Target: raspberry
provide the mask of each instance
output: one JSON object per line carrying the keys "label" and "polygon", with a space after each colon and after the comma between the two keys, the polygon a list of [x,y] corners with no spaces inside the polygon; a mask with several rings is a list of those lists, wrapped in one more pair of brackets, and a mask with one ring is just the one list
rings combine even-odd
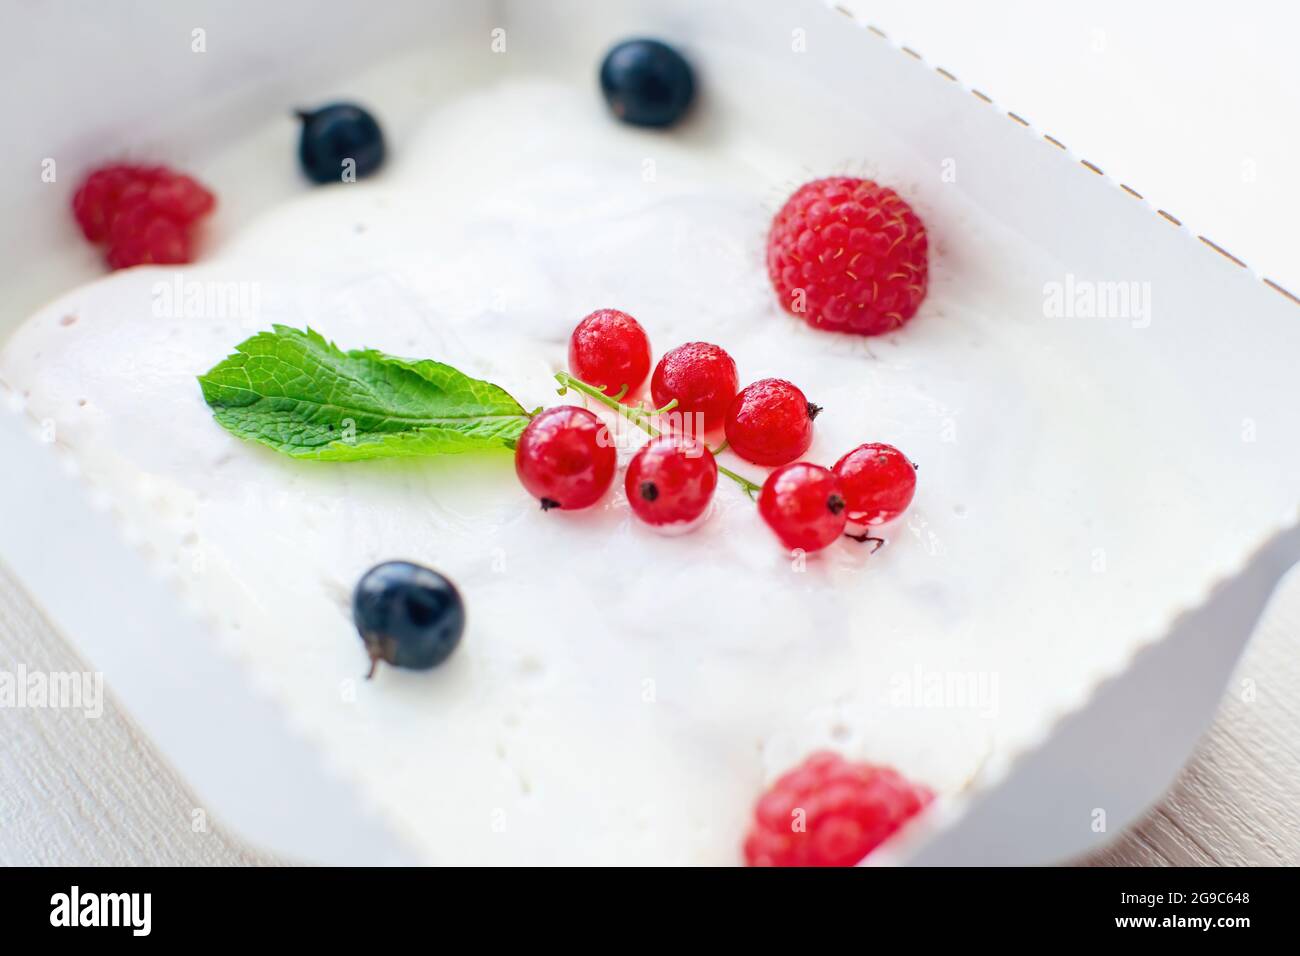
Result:
{"label": "raspberry", "polygon": [[905,511],[913,497],[916,485],[916,470],[910,461],[895,447],[881,443],[868,443],[860,446],[846,454],[834,465],[833,470],[840,482],[847,503],[849,519],[855,523],[880,524],[893,520]]}
{"label": "raspberry", "polygon": [[863,763],[849,763],[833,752],[817,752],[801,765],[782,776],[757,802],[754,822],[744,843],[744,856],[748,866],[854,866],[933,800],[930,789],[910,783],[892,769]]}
{"label": "raspberry", "polygon": [[[107,252],[106,260],[111,269],[120,269],[143,264],[178,264],[191,262],[191,242],[189,234],[182,226],[167,218],[159,216],[141,217],[135,230],[126,235],[116,235]],[[123,232],[115,228],[114,233]]]}
{"label": "raspberry", "polygon": [[192,232],[196,223],[215,207],[215,196],[192,177],[158,166],[122,165],[106,166],[92,172],[77,191],[72,202],[74,215],[86,238],[93,243],[108,243],[107,262],[114,269],[145,263],[172,264],[189,262],[192,255]]}
{"label": "raspberry", "polygon": [[768,272],[781,305],[814,327],[873,336],[898,329],[914,315],[925,296],[928,276],[927,236],[923,223],[907,203],[892,190],[865,179],[833,177],[810,182],[797,189],[774,218],[768,241]]}
{"label": "raspberry", "polygon": [[739,388],[736,364],[729,354],[719,346],[701,342],[691,342],[677,347],[664,355],[656,366],[651,382],[651,392],[655,405],[662,408],[676,398],[678,404],[676,410],[683,414],[701,414],[705,431],[722,424]]}
{"label": "raspberry", "polygon": [[622,391],[625,398],[641,386],[650,371],[651,349],[645,330],[632,316],[615,309],[600,309],[586,316],[575,328],[571,335],[568,354],[570,371],[577,378],[615,397]]}
{"label": "raspberry", "polygon": [[74,215],[87,240],[94,243],[107,241],[112,215],[115,211],[117,201],[123,189],[136,178],[137,167],[119,166],[110,166],[92,172],[74,194],[73,203]]}
{"label": "raspberry", "polygon": [[161,214],[179,223],[192,223],[211,212],[215,205],[215,196],[193,178],[183,174],[168,173],[154,181],[149,191],[149,203]]}
{"label": "raspberry", "polygon": [[820,466],[804,462],[797,462],[775,469],[763,484],[758,499],[759,514],[789,550],[818,551],[830,545],[844,532],[847,518],[844,499],[837,479],[831,471]]}
{"label": "raspberry", "polygon": [[729,446],[741,457],[756,464],[772,466],[784,464],[798,458],[811,445],[813,434],[813,420],[822,409],[807,400],[803,392],[791,383],[780,379],[763,379],[746,386],[733,400],[725,421],[725,433]]}

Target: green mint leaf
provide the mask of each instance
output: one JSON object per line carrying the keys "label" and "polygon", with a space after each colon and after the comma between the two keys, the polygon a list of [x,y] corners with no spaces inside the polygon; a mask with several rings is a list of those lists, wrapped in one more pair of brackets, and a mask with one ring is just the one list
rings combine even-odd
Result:
{"label": "green mint leaf", "polygon": [[343,351],[316,332],[277,325],[240,343],[233,354],[199,378],[203,394],[218,423],[239,437],[261,443],[293,457],[324,460],[346,460],[455,453],[490,447],[512,447],[530,418],[521,405],[503,389],[435,361],[403,359],[373,350]]}

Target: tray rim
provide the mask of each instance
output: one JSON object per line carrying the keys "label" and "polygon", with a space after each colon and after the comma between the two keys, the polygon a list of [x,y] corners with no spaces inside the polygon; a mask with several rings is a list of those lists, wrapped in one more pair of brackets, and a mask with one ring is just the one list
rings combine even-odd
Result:
{"label": "tray rim", "polygon": [[[972,800],[999,787],[1022,760],[1048,742],[1062,722],[1086,707],[1103,684],[1128,672],[1137,655],[1164,640],[1175,630],[1176,624],[1205,603],[1227,583],[1235,579],[1280,535],[1300,522],[1300,505],[1295,511],[1276,526],[1258,545],[1233,563],[1233,569],[1208,582],[1200,597],[1171,612],[1162,631],[1137,639],[1114,667],[1097,673],[1094,681],[1075,699],[1063,700],[1050,717],[1046,717],[1037,732],[1017,747],[1008,750],[1002,769],[996,776],[978,777],[968,788],[945,799],[940,830],[960,825]],[[857,17],[853,12],[829,0],[815,0],[816,5],[828,8],[847,18],[852,25],[889,44],[894,50],[962,88],[1031,135],[1060,150],[1074,164],[1103,179],[1185,234],[1248,273],[1258,282],[1300,307],[1300,298],[1272,279],[1265,277],[1205,235],[1197,233],[1166,210],[1155,207],[1135,189],[1105,173],[1100,167],[1069,150],[1062,141],[1038,128],[981,91],[966,84],[949,71],[926,60],[918,51],[890,38],[883,30]],[[67,449],[54,445],[51,453],[59,456],[63,467],[74,472],[88,502],[106,494],[89,475],[80,472]],[[155,571],[157,559],[123,523],[110,502],[121,544],[143,556]],[[331,769],[319,741],[289,720],[285,722],[293,734],[321,757],[322,767]],[[240,657],[217,642],[220,653],[245,672],[246,691],[265,697]],[[2,403],[27,424],[38,445],[47,445],[36,434],[33,418],[25,415],[19,400]],[[25,580],[14,574],[38,608],[44,609],[40,595],[32,593]],[[383,819],[390,829],[400,832],[398,822],[383,812]],[[81,647],[54,625],[77,654]],[[17,399],[1,381],[0,392]],[[122,701],[123,711],[130,716],[130,706]],[[937,828],[926,839],[937,836]]]}
{"label": "tray rim", "polygon": [[1114,188],[1142,203],[1144,207],[1191,238],[1196,239],[1230,263],[1247,271],[1257,280],[1295,305],[1300,307],[1300,296],[1255,269],[1204,234],[1198,233],[1173,214],[1150,203],[1141,192],[1124,182],[1106,173],[1101,167],[1076,153],[1058,138],[1045,131],[979,89],[963,82],[949,70],[931,62],[917,50],[890,37],[885,31],[868,21],[859,19],[855,13],[833,0],[818,0],[849,20],[856,26],[889,45],[895,50],[973,95],[980,102],[1000,113],[1017,126],[1055,147],[1088,172],[1101,178]]}

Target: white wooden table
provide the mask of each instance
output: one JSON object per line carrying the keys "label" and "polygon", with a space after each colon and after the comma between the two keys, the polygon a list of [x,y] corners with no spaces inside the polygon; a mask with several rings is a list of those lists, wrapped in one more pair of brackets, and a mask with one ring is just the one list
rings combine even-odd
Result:
{"label": "white wooden table", "polygon": [[[1300,89],[1290,46],[1300,24],[1300,7],[1257,0],[1241,0],[1230,7],[1204,0],[1136,5],[1116,0],[1073,6],[1016,0],[971,4],[955,0],[842,0],[842,5],[1053,136],[1282,285],[1300,291],[1300,248],[1293,226],[1300,208],[1300,177],[1294,174]],[[98,721],[70,711],[31,709],[0,712],[0,864],[255,864],[276,862],[240,844],[215,821],[195,829],[196,802],[110,700]],[[1171,792],[1143,821],[1087,862],[1112,865],[1300,864],[1300,576],[1280,592],[1227,691],[1217,722]],[[0,667],[80,672],[84,665],[47,625],[6,570],[0,567]],[[1253,698],[1240,694],[1244,680],[1253,681]]]}

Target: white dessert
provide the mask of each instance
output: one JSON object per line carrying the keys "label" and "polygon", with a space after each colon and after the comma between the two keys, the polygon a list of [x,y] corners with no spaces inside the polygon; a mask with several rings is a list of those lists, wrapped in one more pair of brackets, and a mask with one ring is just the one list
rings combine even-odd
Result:
{"label": "white dessert", "polygon": [[[816,748],[889,765],[947,795],[1025,747],[1150,633],[1156,621],[1133,610],[1176,607],[1213,568],[1200,529],[1171,521],[1159,503],[1196,493],[1171,472],[1146,485],[1098,464],[1149,454],[1150,426],[1138,406],[1100,428],[1054,431],[1099,411],[1080,408],[1080,397],[1105,395],[1088,361],[1065,360],[1089,330],[1043,320],[1042,265],[1030,248],[912,195],[933,236],[932,290],[918,317],[896,336],[871,340],[816,332],[778,310],[764,271],[764,242],[772,211],[797,182],[841,169],[807,169],[796,145],[723,133],[707,142],[625,129],[596,108],[590,90],[521,77],[440,105],[374,181],[307,190],[185,269],[138,268],[102,277],[39,311],[4,344],[0,378],[105,492],[213,623],[213,633],[430,861],[452,863],[734,863],[761,788]],[[246,337],[275,323],[314,328],[342,346],[438,359],[502,386],[528,407],[561,402],[554,383],[572,326],[594,307],[627,310],[646,326],[657,355],[687,340],[715,341],[732,352],[744,383],[769,375],[791,379],[824,409],[808,459],[828,465],[861,441],[891,441],[920,465],[917,500],[879,553],[848,540],[802,562],[785,553],[741,490],[721,478],[712,516],[688,536],[659,536],[632,519],[619,481],[603,503],[584,513],[543,513],[518,484],[508,452],[360,463],[305,463],[237,439],[214,423],[195,380]],[[373,563],[410,558],[446,573],[465,595],[469,627],[453,658],[431,673],[382,669],[373,681],[347,605],[353,583]],[[1141,601],[1131,573],[1180,553],[1202,573],[1149,578]],[[767,471],[724,454],[723,463],[759,481]]]}

